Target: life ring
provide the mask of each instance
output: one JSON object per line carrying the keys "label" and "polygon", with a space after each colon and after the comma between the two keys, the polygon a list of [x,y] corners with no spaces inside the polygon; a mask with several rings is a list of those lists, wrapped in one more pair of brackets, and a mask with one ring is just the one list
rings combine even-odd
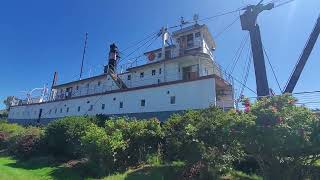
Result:
{"label": "life ring", "polygon": [[155,58],[155,53],[152,52],[148,54],[148,57],[149,61],[153,61]]}

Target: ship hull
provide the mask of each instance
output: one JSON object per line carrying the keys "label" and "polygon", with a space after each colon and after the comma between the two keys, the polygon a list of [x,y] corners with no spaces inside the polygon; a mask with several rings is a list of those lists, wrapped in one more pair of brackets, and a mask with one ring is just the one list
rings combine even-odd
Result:
{"label": "ship hull", "polygon": [[157,118],[162,121],[166,120],[170,115],[193,109],[204,109],[217,104],[216,100],[215,83],[215,76],[210,75],[193,80],[172,82],[152,85],[142,87],[102,93],[88,96],[78,97],[65,100],[34,104],[31,104],[11,107],[9,113],[9,121],[12,122],[22,124],[32,124],[37,123],[46,124],[54,120],[68,116],[96,115],[101,114],[108,116],[123,116],[134,117],[140,119]]}

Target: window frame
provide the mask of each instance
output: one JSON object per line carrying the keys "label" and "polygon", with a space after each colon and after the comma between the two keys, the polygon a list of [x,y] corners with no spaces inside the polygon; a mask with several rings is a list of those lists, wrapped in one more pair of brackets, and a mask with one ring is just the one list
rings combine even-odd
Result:
{"label": "window frame", "polygon": [[146,105],[146,100],[145,99],[141,99],[140,102],[140,107],[145,107]]}
{"label": "window frame", "polygon": [[140,78],[144,78],[144,72],[140,72]]}
{"label": "window frame", "polygon": [[89,111],[93,111],[93,105],[91,104],[88,110]]}
{"label": "window frame", "polygon": [[124,105],[123,101],[120,101],[119,104],[119,108],[122,109],[123,109]]}
{"label": "window frame", "polygon": [[170,96],[170,103],[171,105],[175,105],[176,103],[176,96]]}

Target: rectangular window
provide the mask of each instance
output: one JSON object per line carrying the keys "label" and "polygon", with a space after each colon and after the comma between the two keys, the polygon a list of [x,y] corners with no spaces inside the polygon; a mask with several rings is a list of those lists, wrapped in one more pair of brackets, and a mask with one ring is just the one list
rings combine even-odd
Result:
{"label": "rectangular window", "polygon": [[66,110],[67,114],[69,111],[69,107],[67,107],[67,112]]}
{"label": "rectangular window", "polygon": [[52,110],[51,108],[49,111],[49,114],[51,114]]}
{"label": "rectangular window", "polygon": [[187,34],[187,48],[191,48],[195,45],[194,44],[193,34],[189,34],[188,36]]}
{"label": "rectangular window", "polygon": [[79,105],[78,107],[78,112],[80,112],[80,108],[81,109]]}
{"label": "rectangular window", "polygon": [[162,72],[162,69],[160,67],[159,69],[159,74],[163,73]]}
{"label": "rectangular window", "polygon": [[171,50],[167,50],[166,52],[165,50],[165,57],[166,59],[170,59],[171,57]]}
{"label": "rectangular window", "polygon": [[170,99],[170,104],[175,104],[176,103],[176,99],[175,96],[171,96]]}
{"label": "rectangular window", "polygon": [[162,54],[163,53],[158,53],[158,58],[161,58]]}
{"label": "rectangular window", "polygon": [[131,80],[131,75],[128,75],[127,78],[127,80]]}
{"label": "rectangular window", "polygon": [[101,84],[100,80],[98,83],[98,86],[102,85]]}
{"label": "rectangular window", "polygon": [[142,99],[141,102],[141,107],[145,107],[145,103],[146,103],[144,99]]}
{"label": "rectangular window", "polygon": [[152,70],[152,75],[153,77],[156,73],[156,70]]}
{"label": "rectangular window", "polygon": [[57,113],[57,109],[55,109],[55,113]]}
{"label": "rectangular window", "polygon": [[103,111],[105,108],[105,104],[101,104],[103,105],[101,107]]}
{"label": "rectangular window", "polygon": [[62,108],[60,108],[60,113],[62,113]]}
{"label": "rectangular window", "polygon": [[144,76],[144,72],[141,72],[140,74],[140,78],[143,78]]}
{"label": "rectangular window", "polygon": [[121,103],[119,104],[120,108],[123,108],[123,102],[119,102]]}
{"label": "rectangular window", "polygon": [[196,39],[197,38],[201,36],[200,32],[196,32],[195,35]]}
{"label": "rectangular window", "polygon": [[90,105],[90,107],[88,111],[92,111],[93,109],[93,105]]}

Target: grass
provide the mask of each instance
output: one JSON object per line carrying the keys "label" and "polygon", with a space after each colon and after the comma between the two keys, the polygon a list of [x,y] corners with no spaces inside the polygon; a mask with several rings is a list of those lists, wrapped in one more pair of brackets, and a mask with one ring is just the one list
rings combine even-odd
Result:
{"label": "grass", "polygon": [[10,157],[0,157],[0,180],[43,180],[74,179],[83,179],[80,175],[71,169],[67,168],[62,165],[55,165],[57,164],[48,165],[51,163],[48,158],[41,158],[25,162],[20,162]]}
{"label": "grass", "polygon": [[[85,175],[89,173],[87,173],[85,168],[70,168],[64,164],[58,163],[52,158],[48,157],[36,158],[26,161],[21,162],[11,157],[3,155],[0,155],[0,180],[92,180],[94,179]],[[184,163],[175,162],[170,165],[164,165],[146,166],[119,174],[111,175],[101,179],[104,180],[163,180],[180,179],[184,167]],[[249,176],[241,172],[234,171],[228,174],[222,179],[243,180],[261,180],[261,178],[254,176]]]}
{"label": "grass", "polygon": [[[87,177],[83,174],[86,174],[85,169],[81,169],[71,168],[66,166],[62,164],[54,163],[53,159],[47,157],[34,159],[22,162],[16,160],[11,157],[5,156],[0,156],[0,180],[93,180],[93,178]],[[120,174],[113,175],[103,178],[103,180],[150,180],[148,179],[157,180],[161,180],[178,179],[183,167],[180,163],[168,166],[164,165],[154,166],[147,166],[133,170],[130,170],[124,173]]]}

